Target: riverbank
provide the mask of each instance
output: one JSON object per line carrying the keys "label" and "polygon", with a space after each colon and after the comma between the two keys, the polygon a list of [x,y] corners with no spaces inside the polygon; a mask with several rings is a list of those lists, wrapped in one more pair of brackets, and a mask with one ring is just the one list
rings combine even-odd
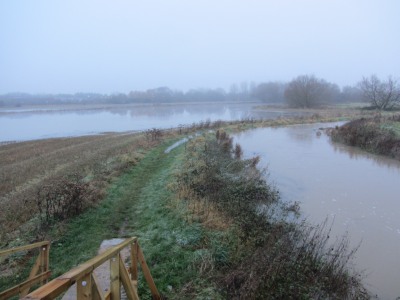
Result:
{"label": "riverbank", "polygon": [[347,123],[331,131],[332,140],[346,144],[351,146],[355,146],[372,153],[391,157],[400,161],[400,115],[395,114],[390,116],[384,116],[378,115],[374,117],[357,119]]}
{"label": "riverbank", "polygon": [[259,158],[241,159],[242,151],[240,145],[233,145],[232,138],[222,130],[199,137],[188,142],[175,186],[180,199],[189,211],[189,217],[209,228],[216,228],[225,235],[219,242],[219,252],[208,254],[209,263],[215,271],[213,276],[225,289],[226,297],[230,299],[284,299],[297,298],[312,299],[316,298],[331,299],[369,299],[369,295],[362,285],[360,275],[349,267],[348,263],[354,253],[346,248],[347,242],[345,238],[332,245],[329,239],[329,228],[324,224],[313,226],[304,222],[299,222],[299,203],[288,203],[281,200],[278,191],[264,179],[263,174],[257,168]]}

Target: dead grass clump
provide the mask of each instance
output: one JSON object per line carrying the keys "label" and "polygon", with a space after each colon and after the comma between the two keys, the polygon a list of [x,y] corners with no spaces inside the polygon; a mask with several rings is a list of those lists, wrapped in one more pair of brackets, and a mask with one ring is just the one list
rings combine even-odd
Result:
{"label": "dead grass clump", "polygon": [[369,299],[370,295],[362,285],[360,275],[349,271],[349,262],[353,256],[355,250],[348,251],[348,239],[344,237],[333,245],[329,245],[329,228],[326,227],[326,223],[313,227],[303,223],[296,226],[289,226],[271,227],[271,233],[261,247],[257,247],[254,252],[243,260],[234,270],[223,277],[223,282],[227,288],[230,299]]}

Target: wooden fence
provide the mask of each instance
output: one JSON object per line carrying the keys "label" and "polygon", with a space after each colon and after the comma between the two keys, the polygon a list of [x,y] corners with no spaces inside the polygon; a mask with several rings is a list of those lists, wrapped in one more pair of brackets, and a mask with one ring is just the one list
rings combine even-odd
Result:
{"label": "wooden fence", "polygon": [[30,250],[38,248],[39,252],[37,259],[32,268],[29,276],[27,280],[11,288],[4,291],[0,292],[0,299],[6,299],[18,295],[22,298],[27,295],[32,287],[38,283],[42,284],[46,283],[51,274],[49,268],[49,259],[50,241],[44,241],[36,243],[6,250],[0,251],[0,256],[7,256],[11,254]]}
{"label": "wooden fence", "polygon": [[[138,279],[138,266],[140,265],[145,279],[150,289],[153,299],[160,300],[161,298],[152,277],[142,251],[136,237],[126,239],[119,244],[106,250],[106,251],[73,269],[26,295],[23,295],[22,299],[53,299],[59,296],[76,283],[76,299],[105,299],[120,300],[121,285],[123,286],[128,299],[139,299],[137,287]],[[104,292],[100,288],[98,280],[93,271],[102,264],[109,260],[110,262],[110,289]],[[130,247],[130,265],[127,269],[120,255],[121,250],[126,247]]]}

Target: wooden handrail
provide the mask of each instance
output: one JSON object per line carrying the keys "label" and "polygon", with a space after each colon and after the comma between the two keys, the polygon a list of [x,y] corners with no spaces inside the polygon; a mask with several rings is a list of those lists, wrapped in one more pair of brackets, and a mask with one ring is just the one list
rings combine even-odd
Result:
{"label": "wooden handrail", "polygon": [[40,282],[49,278],[52,272],[48,271],[47,271],[23,282],[7,290],[3,291],[0,295],[0,299],[6,299],[21,293],[24,290],[31,287],[36,284]]}
{"label": "wooden handrail", "polygon": [[[121,284],[124,286],[128,299],[139,299],[137,292],[137,267],[139,262],[154,299],[162,299],[153,280],[136,237],[126,239],[119,244],[107,250],[101,254],[95,257],[42,286],[22,299],[54,299],[74,284],[77,283],[77,299],[106,299],[110,297],[113,299],[120,299],[120,288]],[[110,290],[106,294],[102,295],[95,276],[93,270],[108,260],[110,260]],[[130,276],[120,256],[120,251],[131,244],[131,261]]]}
{"label": "wooden handrail", "polygon": [[49,245],[50,242],[48,241],[41,241],[43,242],[39,242],[32,244],[16,247],[9,249],[0,251],[0,256],[8,255],[13,253],[22,251],[29,250],[36,248],[38,248],[45,245]]}

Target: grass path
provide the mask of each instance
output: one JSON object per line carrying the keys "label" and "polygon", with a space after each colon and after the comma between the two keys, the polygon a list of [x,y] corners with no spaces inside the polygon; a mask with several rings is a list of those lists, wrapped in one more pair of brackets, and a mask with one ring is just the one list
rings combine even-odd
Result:
{"label": "grass path", "polygon": [[[95,256],[99,246],[102,240],[118,237],[126,237],[137,236],[159,290],[170,298],[192,299],[195,294],[197,299],[219,298],[212,284],[200,277],[195,266],[196,259],[201,251],[201,245],[207,233],[197,224],[187,224],[180,214],[168,208],[173,195],[167,187],[173,178],[172,174],[183,147],[175,149],[166,155],[164,151],[170,143],[154,148],[129,172],[120,177],[111,185],[106,198],[99,206],[86,212],[62,228],[63,232],[52,232],[61,238],[53,243],[50,260],[54,276],[58,276],[73,267]],[[139,281],[139,290],[142,299],[151,299],[142,277]]]}
{"label": "grass path", "polygon": [[[98,248],[102,240],[120,236],[122,226],[126,227],[134,223],[134,220],[129,219],[133,215],[141,194],[141,190],[150,182],[158,170],[162,169],[164,164],[160,164],[164,147],[160,146],[148,153],[132,170],[118,178],[112,184],[108,191],[106,199],[101,202],[97,207],[89,210],[73,220],[66,227],[59,227],[55,230],[62,230],[62,232],[52,232],[56,236],[62,236],[52,245],[51,257],[56,275],[58,275],[67,269],[95,255]],[[74,263],[70,262],[72,257],[74,257]]]}

